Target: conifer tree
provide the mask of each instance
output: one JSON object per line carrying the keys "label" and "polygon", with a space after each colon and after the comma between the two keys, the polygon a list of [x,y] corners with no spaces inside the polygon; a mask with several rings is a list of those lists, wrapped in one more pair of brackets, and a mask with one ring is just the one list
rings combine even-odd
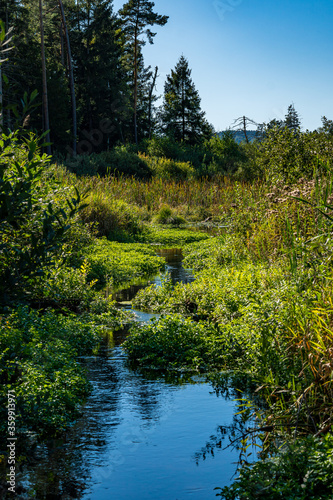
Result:
{"label": "conifer tree", "polygon": [[121,64],[122,50],[120,27],[119,21],[114,14],[110,0],[92,0],[85,5],[81,5],[79,16],[80,22],[78,27],[74,21],[73,27],[75,31],[73,49],[75,64],[75,76],[77,87],[78,119],[80,126],[80,142],[85,141],[89,150],[80,152],[102,151],[110,147],[118,140],[124,139],[126,124],[129,118],[127,109],[129,105],[129,89],[127,76]]}
{"label": "conifer tree", "polygon": [[177,141],[183,141],[192,144],[198,143],[202,140],[210,137],[213,131],[212,127],[205,118],[205,114],[201,109],[200,102],[201,100],[197,91],[191,78],[191,71],[186,59],[182,54],[175,68],[167,78],[164,88],[164,101],[161,114],[161,127],[163,132]]}
{"label": "conifer tree", "polygon": [[155,3],[147,0],[128,0],[119,13],[123,21],[123,25],[126,36],[133,55],[132,59],[133,83],[133,107],[134,129],[134,140],[138,144],[138,126],[137,122],[138,100],[139,67],[140,55],[143,56],[140,49],[146,42],[141,38],[144,34],[151,45],[156,34],[149,29],[149,26],[159,25],[164,26],[167,22],[168,16],[156,14],[153,10]]}
{"label": "conifer tree", "polygon": [[295,132],[299,132],[301,128],[301,124],[300,120],[299,115],[295,109],[294,104],[290,104],[292,105],[289,105],[287,113],[285,117],[285,121],[284,122],[286,127],[290,130]]}

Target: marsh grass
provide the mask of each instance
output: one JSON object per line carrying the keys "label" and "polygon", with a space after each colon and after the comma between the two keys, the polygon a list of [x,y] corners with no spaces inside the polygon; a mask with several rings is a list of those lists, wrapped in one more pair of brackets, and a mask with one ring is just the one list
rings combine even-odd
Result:
{"label": "marsh grass", "polygon": [[167,205],[172,209],[181,208],[184,216],[189,215],[198,220],[206,214],[218,216],[224,211],[233,210],[237,207],[243,207],[253,206],[262,200],[267,188],[264,184],[258,181],[253,183],[232,182],[228,177],[220,177],[213,181],[209,179],[195,179],[179,181],[155,178],[145,181],[140,181],[132,177],[90,177],[78,178],[59,165],[55,165],[53,172],[56,177],[62,184],[75,185],[80,189],[89,189],[94,195],[110,200],[125,200],[129,205],[141,208],[151,216],[157,214],[163,204]]}

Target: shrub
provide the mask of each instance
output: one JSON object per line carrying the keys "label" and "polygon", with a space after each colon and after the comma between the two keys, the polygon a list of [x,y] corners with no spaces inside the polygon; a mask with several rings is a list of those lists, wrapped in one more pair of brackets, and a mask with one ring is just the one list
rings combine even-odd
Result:
{"label": "shrub", "polygon": [[156,223],[161,224],[168,224],[176,226],[186,223],[186,220],[182,217],[175,214],[168,205],[162,205],[157,215],[154,220]]}
{"label": "shrub", "polygon": [[94,295],[93,287],[95,283],[93,281],[89,282],[87,278],[89,271],[89,264],[85,260],[78,269],[72,267],[56,266],[47,270],[42,278],[35,280],[31,292],[32,292],[33,304],[40,308],[51,307],[56,307],[61,308],[65,307],[73,311],[78,311],[87,308]]}
{"label": "shrub", "polygon": [[[42,436],[52,436],[64,431],[80,413],[80,407],[89,391],[89,385],[82,369],[76,360],[77,357],[89,353],[99,343],[100,335],[98,328],[83,323],[74,316],[65,316],[56,315],[50,311],[43,315],[25,308],[20,308],[16,312],[0,317],[0,374],[1,386],[0,390],[1,406],[1,422],[5,422],[7,392],[8,386],[15,391],[18,414],[17,422],[18,426],[17,432],[33,431]],[[4,431],[4,425],[1,425],[0,431]]]}
{"label": "shrub", "polygon": [[147,156],[143,154],[139,154],[140,158],[144,159],[144,161],[148,164],[152,171],[154,176],[163,179],[167,180],[171,180],[182,181],[186,179],[192,179],[195,175],[195,171],[189,162],[182,162],[170,159],[163,157],[157,157]]}
{"label": "shrub", "polygon": [[0,292],[4,298],[4,302],[10,302],[14,299],[29,299],[26,295],[26,283],[42,273],[44,269],[63,257],[62,247],[66,239],[68,230],[75,221],[81,205],[81,197],[76,189],[73,198],[67,198],[59,195],[59,187],[54,180],[45,175],[50,159],[45,155],[41,155],[38,138],[31,134],[28,138],[24,139],[18,137],[17,133],[13,133],[8,136],[2,135],[0,145]]}
{"label": "shrub", "polygon": [[274,456],[268,459],[259,461],[253,465],[243,467],[240,471],[239,476],[231,486],[217,489],[222,491],[216,494],[223,499],[228,500],[244,499],[253,500],[260,498],[264,500],[279,500],[283,499],[294,500],[332,500],[333,470],[333,436],[329,434],[320,439],[311,437],[300,439],[292,444],[287,444]]}
{"label": "shrub", "polygon": [[242,147],[235,141],[233,133],[230,130],[223,133],[222,137],[215,135],[208,141],[205,144],[210,161],[207,169],[207,173],[212,176],[218,174],[230,174],[235,173],[241,164],[245,162],[246,156]]}
{"label": "shrub", "polygon": [[89,155],[79,155],[75,158],[65,161],[65,166],[71,171],[80,176],[94,176],[98,175],[103,176],[110,174],[117,176],[125,175],[126,176],[132,176],[139,179],[146,179],[151,177],[152,173],[150,168],[145,160],[139,156],[128,147],[124,146],[117,146],[110,151],[106,151],[99,153],[93,153]]}
{"label": "shrub", "polygon": [[119,237],[122,239],[130,238],[142,231],[142,226],[139,219],[138,211],[135,207],[128,205],[125,201],[119,200],[111,199],[102,194],[91,193],[87,205],[80,215],[81,219],[86,223],[92,223],[96,224],[98,236],[104,236],[115,239]]}
{"label": "shrub", "polygon": [[169,137],[154,137],[148,141],[146,146],[144,149],[148,156],[164,158],[175,160],[178,162],[189,162],[194,168],[196,172],[201,173],[202,165],[205,160],[205,156],[207,153],[206,149],[201,145],[193,146],[187,145],[184,143],[179,143]]}
{"label": "shrub", "polygon": [[221,365],[222,347],[217,337],[214,327],[201,323],[194,323],[188,319],[184,319],[177,315],[161,317],[158,321],[152,321],[145,325],[136,325],[132,327],[130,335],[123,345],[128,354],[131,361],[143,367],[148,366],[162,369],[179,368],[185,367],[196,370],[208,370],[213,369]]}
{"label": "shrub", "polygon": [[262,170],[267,180],[276,183],[277,181],[290,182],[294,182],[303,177],[311,178],[314,171],[319,169],[319,173],[326,173],[332,165],[333,141],[323,134],[315,132],[297,133],[285,127],[281,129],[275,128],[268,131],[264,140],[258,144],[258,153],[256,157],[256,162]]}

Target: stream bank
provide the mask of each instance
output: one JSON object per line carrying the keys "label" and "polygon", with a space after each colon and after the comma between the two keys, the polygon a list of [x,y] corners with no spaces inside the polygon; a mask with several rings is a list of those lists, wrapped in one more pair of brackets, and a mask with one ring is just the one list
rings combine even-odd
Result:
{"label": "stream bank", "polygon": [[[239,457],[237,451],[228,445],[227,430],[235,421],[236,402],[218,395],[204,377],[190,376],[185,373],[172,380],[153,374],[141,374],[129,368],[126,356],[121,346],[126,337],[126,332],[120,331],[114,334],[111,342],[104,341],[97,355],[84,357],[82,361],[88,370],[92,391],[84,408],[83,416],[64,439],[37,446],[34,454],[24,468],[20,480],[31,496],[26,498],[82,499],[149,500],[184,500],[188,499],[205,500],[215,497],[214,487],[230,484]],[[182,267],[182,256],[179,250],[164,252],[173,283],[194,281],[193,274]],[[118,293],[117,299],[125,303],[124,308],[129,309],[129,302],[137,291],[136,287],[131,287]],[[154,315],[133,311],[140,322],[149,320]],[[160,277],[155,277],[150,283],[160,284]]]}

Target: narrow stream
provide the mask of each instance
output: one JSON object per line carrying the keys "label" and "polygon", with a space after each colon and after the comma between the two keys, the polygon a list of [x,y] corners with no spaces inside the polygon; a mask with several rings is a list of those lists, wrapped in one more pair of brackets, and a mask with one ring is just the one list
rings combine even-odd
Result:
{"label": "narrow stream", "polygon": [[[120,346],[125,336],[120,333],[115,336],[113,345],[103,345],[98,356],[91,356],[84,359],[93,389],[85,407],[83,417],[65,438],[36,448],[20,479],[27,490],[36,490],[38,495],[26,498],[46,499],[137,500],[207,500],[215,498],[215,487],[230,484],[236,469],[239,454],[231,447],[224,449],[230,443],[224,429],[234,423],[235,403],[222,397],[217,397],[211,386],[200,377],[180,377],[175,381],[138,374],[127,367],[125,354]],[[192,281],[193,277],[189,271],[184,270],[181,264],[181,254],[174,252],[173,256],[168,255],[168,269],[174,281]],[[118,298],[128,297],[132,294],[127,290]],[[147,316],[138,320],[150,320]]]}

